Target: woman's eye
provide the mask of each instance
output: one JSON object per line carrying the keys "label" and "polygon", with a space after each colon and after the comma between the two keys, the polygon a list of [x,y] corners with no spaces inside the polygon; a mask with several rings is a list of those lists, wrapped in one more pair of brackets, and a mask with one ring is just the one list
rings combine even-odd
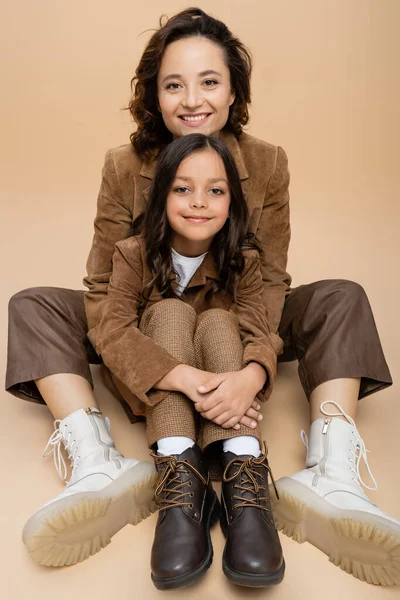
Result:
{"label": "woman's eye", "polygon": [[206,80],[204,83],[204,84],[206,87],[210,87],[217,84],[218,82],[215,80],[213,80],[209,79],[211,80]]}
{"label": "woman's eye", "polygon": [[166,86],[166,89],[171,90],[175,90],[179,89],[180,85],[179,83],[171,83]]}

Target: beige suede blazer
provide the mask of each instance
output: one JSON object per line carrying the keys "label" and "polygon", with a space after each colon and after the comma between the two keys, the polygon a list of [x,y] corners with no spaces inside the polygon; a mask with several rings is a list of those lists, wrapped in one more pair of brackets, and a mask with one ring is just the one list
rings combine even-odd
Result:
{"label": "beige suede blazer", "polygon": [[[288,246],[290,238],[289,207],[289,197],[288,193],[289,175],[285,152],[280,148],[259,140],[246,133],[237,138],[232,133],[222,132],[221,137],[233,155],[240,177],[250,216],[249,231],[256,234],[263,250],[261,257],[261,271],[263,283],[263,304],[268,322],[270,341],[277,355],[282,352],[283,344],[276,334],[286,296],[290,291],[291,278],[286,271]],[[144,209],[155,166],[154,162],[146,163],[137,155],[130,143],[109,151],[106,156],[94,227],[94,237],[87,264],[87,275],[83,281],[88,290],[84,296],[89,329],[88,336],[94,347],[99,352],[96,333],[99,324],[112,270],[112,260],[115,243],[132,236],[132,222]]]}

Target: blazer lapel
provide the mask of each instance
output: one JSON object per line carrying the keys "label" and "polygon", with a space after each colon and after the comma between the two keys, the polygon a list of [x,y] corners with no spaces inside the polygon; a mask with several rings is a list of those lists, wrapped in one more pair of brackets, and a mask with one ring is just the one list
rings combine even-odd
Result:
{"label": "blazer lapel", "polygon": [[139,175],[144,178],[148,180],[148,185],[144,187],[143,192],[143,197],[146,204],[147,202],[149,193],[151,185],[151,182],[153,178],[156,164],[156,160],[154,159],[148,162],[143,162]]}
{"label": "blazer lapel", "polygon": [[205,285],[208,279],[217,279],[217,275],[216,266],[213,258],[210,251],[208,252],[202,263],[194,274],[192,278],[184,290],[194,287],[198,286]]}

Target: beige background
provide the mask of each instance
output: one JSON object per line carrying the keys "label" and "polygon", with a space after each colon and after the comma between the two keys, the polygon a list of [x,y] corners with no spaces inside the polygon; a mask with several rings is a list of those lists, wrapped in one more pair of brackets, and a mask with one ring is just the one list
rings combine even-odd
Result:
{"label": "beige background", "polygon": [[[253,51],[255,65],[250,133],[285,147],[290,159],[293,237],[289,262],[295,285],[323,278],[348,278],[363,284],[369,296],[393,377],[399,376],[398,264],[399,254],[398,162],[399,38],[400,1],[394,0],[198,0],[199,5],[225,21]],[[91,237],[96,198],[104,153],[109,147],[127,142],[131,127],[128,114],[120,111],[129,98],[129,81],[149,34],[142,31],[156,26],[160,13],[171,15],[188,5],[188,1],[68,0],[1,0],[1,198],[0,244],[4,275],[1,290],[1,361],[6,364],[6,307],[9,296],[23,288],[38,285],[80,288]],[[0,519],[0,543],[1,596],[7,599],[71,600],[89,597],[99,599],[163,598],[150,582],[149,559],[155,516],[118,534],[109,547],[83,564],[59,570],[47,570],[32,563],[19,538],[24,523],[35,509],[63,489],[50,459],[40,458],[53,426],[48,408],[20,401],[2,392],[0,445],[2,489]],[[331,565],[323,554],[307,544],[301,546],[282,536],[288,571],[282,584],[273,590],[255,591],[236,588],[227,583],[221,571],[222,535],[217,527],[213,533],[215,560],[210,572],[198,586],[167,594],[174,598],[320,598],[398,598],[399,588],[381,589],[362,583]],[[370,496],[381,508],[400,520],[399,445],[399,400],[396,386],[361,401],[358,424],[370,452],[370,464],[380,486]],[[292,363],[281,368],[275,393],[265,409],[264,434],[269,443],[272,468],[277,478],[302,468],[305,452],[298,433],[308,422],[308,406]],[[111,419],[117,444],[127,454],[147,458],[143,425],[130,426],[119,406],[102,386],[95,373],[100,404]]]}

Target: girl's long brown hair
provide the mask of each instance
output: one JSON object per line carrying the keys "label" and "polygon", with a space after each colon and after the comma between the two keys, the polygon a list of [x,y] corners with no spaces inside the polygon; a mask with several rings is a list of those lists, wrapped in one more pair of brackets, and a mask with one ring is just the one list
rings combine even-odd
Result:
{"label": "girl's long brown hair", "polygon": [[220,139],[199,134],[191,134],[177,139],[170,144],[160,153],[145,212],[136,219],[133,226],[135,235],[141,234],[145,242],[147,263],[153,277],[147,288],[151,289],[155,285],[163,297],[174,297],[175,293],[170,281],[173,270],[171,255],[171,228],[168,222],[166,207],[168,194],[173,184],[180,163],[192,153],[211,149],[219,155],[223,162],[226,172],[230,193],[230,202],[229,217],[220,231],[215,235],[210,248],[217,270],[218,277],[209,295],[220,292],[234,295],[235,283],[244,268],[243,247],[259,248],[246,235],[248,220],[248,211],[236,166],[228,149]]}
{"label": "girl's long brown hair", "polygon": [[230,108],[228,120],[224,128],[239,136],[249,119],[248,106],[251,100],[250,87],[250,79],[252,67],[252,60],[248,50],[224,23],[210,16],[198,8],[188,8],[169,19],[163,25],[160,18],[160,28],[153,34],[144,51],[131,83],[132,95],[128,108],[138,128],[131,136],[131,141],[138,155],[149,161],[158,151],[172,140],[171,134],[165,125],[158,107],[157,90],[157,78],[165,48],[171,43],[180,39],[197,36],[206,38],[215,43],[223,50],[226,64],[230,72],[231,87],[235,94],[235,100]]}

